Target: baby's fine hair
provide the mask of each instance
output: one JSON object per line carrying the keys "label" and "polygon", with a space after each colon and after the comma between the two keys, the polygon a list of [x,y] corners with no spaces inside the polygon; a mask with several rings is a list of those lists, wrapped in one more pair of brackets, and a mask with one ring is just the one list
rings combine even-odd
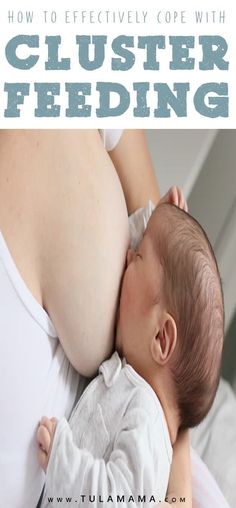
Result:
{"label": "baby's fine hair", "polygon": [[157,237],[158,254],[164,273],[163,291],[168,312],[173,316],[176,322],[178,340],[170,365],[174,382],[176,389],[177,403],[180,419],[180,428],[184,429],[193,427],[199,424],[207,414],[213,402],[219,382],[222,356],[224,329],[224,310],[222,286],[216,259],[211,245],[204,230],[194,218],[184,211],[173,205],[163,204],[159,207],[166,207],[163,228],[164,233]]}

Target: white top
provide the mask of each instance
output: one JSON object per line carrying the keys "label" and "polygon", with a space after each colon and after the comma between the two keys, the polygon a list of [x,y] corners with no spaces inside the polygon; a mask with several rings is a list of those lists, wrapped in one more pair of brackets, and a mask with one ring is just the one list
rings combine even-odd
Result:
{"label": "white top", "polygon": [[[165,498],[168,482],[172,457],[172,449],[165,417],[160,403],[155,393],[148,383],[141,377],[115,352],[112,357],[101,365],[98,376],[90,383],[78,403],[70,419],[70,426],[63,417],[57,425],[47,471],[46,484],[43,507],[52,505],[47,498],[58,497],[65,499],[59,506],[67,506],[66,498],[71,498],[72,502],[85,507],[91,506],[89,496],[95,496],[94,508],[100,505],[101,497],[105,506],[109,505],[109,495],[113,507],[129,505],[130,496],[133,496],[132,506],[152,506]],[[118,497],[124,496],[124,502],[118,503]],[[138,496],[143,497],[143,502],[138,504]]]}
{"label": "white top", "polygon": [[100,129],[99,131],[104,143],[104,145],[107,151],[112,151],[117,145],[120,139],[123,132],[123,130],[119,129]]}
{"label": "white top", "polygon": [[26,508],[35,507],[39,498],[44,482],[43,475],[37,463],[35,434],[39,420],[43,414],[69,415],[74,404],[78,382],[78,376],[69,364],[59,343],[55,329],[48,315],[34,298],[22,279],[13,260],[1,233],[0,234],[0,370],[1,374],[0,393],[0,406],[1,410],[0,427],[0,505],[12,508]]}

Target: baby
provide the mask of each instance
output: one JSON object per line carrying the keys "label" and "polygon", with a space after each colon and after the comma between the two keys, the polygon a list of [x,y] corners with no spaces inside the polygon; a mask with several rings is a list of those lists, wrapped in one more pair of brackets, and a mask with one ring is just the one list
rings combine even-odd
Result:
{"label": "baby", "polygon": [[42,418],[38,431],[39,463],[47,473],[43,506],[47,506],[49,497],[63,498],[66,506],[66,496],[81,506],[99,505],[126,506],[130,502],[149,506],[152,501],[157,503],[165,499],[172,457],[172,446],[176,440],[179,429],[194,427],[204,418],[212,404],[219,381],[223,342],[224,316],[222,292],[219,274],[214,254],[208,239],[202,228],[188,213],[173,205],[161,202],[152,213],[142,240],[137,250],[128,250],[127,265],[122,284],[116,335],[116,352],[100,366],[99,374],[87,387],[72,414],[69,425],[65,419],[61,420]]}

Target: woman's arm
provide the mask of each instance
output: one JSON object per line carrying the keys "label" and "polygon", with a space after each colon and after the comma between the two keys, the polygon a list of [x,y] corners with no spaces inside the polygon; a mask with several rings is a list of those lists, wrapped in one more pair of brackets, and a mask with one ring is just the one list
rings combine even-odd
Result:
{"label": "woman's arm", "polygon": [[167,496],[171,501],[171,498],[176,498],[178,501],[181,498],[185,498],[185,508],[192,508],[192,499],[191,476],[190,453],[190,448],[189,431],[187,430],[179,433],[179,434],[173,448],[173,458],[169,482]]}
{"label": "woman's arm", "polygon": [[126,201],[128,212],[129,215],[137,209],[145,206],[148,200],[151,199],[155,205],[158,203],[160,197],[158,184],[155,175],[145,135],[143,130],[133,129],[124,131],[117,145],[109,154],[115,167],[121,182]]}
{"label": "woman's arm", "polygon": [[173,448],[173,457],[167,493],[166,500],[168,502],[158,505],[162,508],[170,506],[172,503],[177,508],[183,507],[188,508],[192,508],[192,498],[191,475],[190,450],[189,431],[187,430],[179,433],[178,437]]}

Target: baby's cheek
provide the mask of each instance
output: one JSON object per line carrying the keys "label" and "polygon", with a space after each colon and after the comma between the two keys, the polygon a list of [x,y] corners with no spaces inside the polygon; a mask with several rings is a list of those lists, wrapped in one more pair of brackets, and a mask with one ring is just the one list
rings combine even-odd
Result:
{"label": "baby's cheek", "polygon": [[132,276],[130,268],[128,268],[125,273],[125,275],[123,281],[121,293],[121,299],[126,303],[124,304],[128,304],[132,297]]}

